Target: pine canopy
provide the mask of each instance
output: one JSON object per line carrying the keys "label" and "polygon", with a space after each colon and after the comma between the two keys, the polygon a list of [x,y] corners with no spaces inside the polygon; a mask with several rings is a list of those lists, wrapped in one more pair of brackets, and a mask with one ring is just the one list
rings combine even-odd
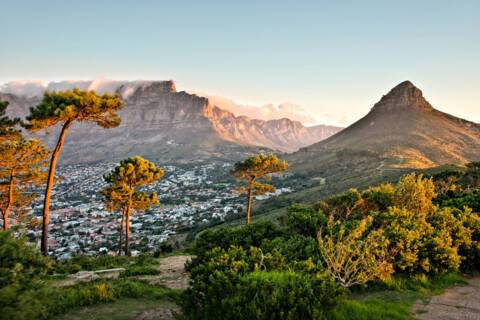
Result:
{"label": "pine canopy", "polygon": [[274,187],[268,184],[258,182],[257,180],[263,178],[268,180],[270,174],[281,172],[288,169],[288,162],[279,159],[276,155],[272,154],[264,155],[266,154],[259,154],[256,156],[250,157],[242,161],[236,163],[230,174],[239,180],[245,180],[248,186],[239,188],[236,190],[244,194],[250,187],[254,193],[258,195],[274,191]]}
{"label": "pine canopy", "polygon": [[30,115],[26,118],[29,121],[28,128],[33,131],[40,130],[60,123],[76,121],[86,121],[93,122],[102,127],[106,128],[110,128],[118,126],[121,120],[117,113],[123,106],[123,102],[118,96],[114,95],[105,94],[101,96],[92,91],[84,91],[76,89],[59,92],[45,92],[43,99],[40,104],[34,107],[30,108]]}

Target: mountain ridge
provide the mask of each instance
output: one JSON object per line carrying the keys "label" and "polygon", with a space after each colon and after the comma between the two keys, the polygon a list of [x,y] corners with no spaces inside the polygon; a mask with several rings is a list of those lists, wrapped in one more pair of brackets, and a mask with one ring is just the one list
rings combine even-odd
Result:
{"label": "mountain ridge", "polygon": [[[408,80],[394,87],[376,103],[366,115],[348,127],[324,140],[306,147],[285,156],[293,173],[291,184],[303,186],[293,193],[280,196],[276,201],[283,203],[315,202],[322,198],[354,188],[360,189],[384,182],[395,182],[402,175],[413,171],[432,172],[446,166],[453,165],[462,166],[470,162],[480,161],[480,124],[459,118],[436,109],[423,97],[423,93]],[[275,204],[267,201],[264,208],[276,208]]]}
{"label": "mountain ridge", "polygon": [[[369,113],[350,126],[338,133],[320,142],[300,149],[299,152],[311,152],[316,150],[345,149],[371,151],[387,158],[394,152],[399,152],[403,158],[397,165],[403,167],[424,168],[451,163],[464,164],[470,161],[480,158],[480,150],[471,147],[480,146],[480,124],[459,118],[436,109],[423,97],[423,93],[409,81],[405,81],[396,86],[392,90],[373,106]],[[416,156],[425,158],[421,164],[413,165]],[[409,151],[412,155],[408,155]]]}
{"label": "mountain ridge", "polygon": [[[263,148],[283,152],[295,151],[300,147],[316,142],[341,129],[329,126],[305,127],[301,123],[286,119],[264,121],[241,116],[237,116],[210,103],[209,99],[182,91],[177,92],[174,81],[143,81],[122,84],[114,90],[124,98],[125,106],[121,112],[122,122],[119,128],[105,130],[93,125],[80,123],[73,125],[67,139],[74,142],[75,148],[70,147],[66,144],[62,157],[64,161],[71,160],[83,162],[107,160],[135,154],[163,154],[168,159],[195,159],[199,157],[220,156],[227,156],[226,151],[238,148],[243,150],[242,155],[246,149],[257,150]],[[19,96],[9,93],[0,93],[0,98],[11,102],[12,107],[7,109],[11,116],[25,117],[28,112],[28,107],[40,102],[40,97]],[[43,137],[49,146],[54,145],[55,135],[44,135]],[[79,149],[86,151],[88,156],[80,154]],[[160,144],[168,144],[164,148]]]}

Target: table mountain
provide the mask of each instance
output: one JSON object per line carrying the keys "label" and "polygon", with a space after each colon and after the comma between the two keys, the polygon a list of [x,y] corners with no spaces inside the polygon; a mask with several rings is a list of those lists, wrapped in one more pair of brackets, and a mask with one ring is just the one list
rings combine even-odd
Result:
{"label": "table mountain", "polygon": [[[115,90],[124,98],[125,106],[121,112],[122,122],[118,128],[105,130],[94,125],[81,123],[73,125],[68,137],[60,160],[65,163],[72,163],[114,160],[137,154],[154,157],[165,160],[187,160],[214,157],[237,159],[261,150],[269,150],[285,152],[294,151],[301,147],[317,142],[339,131],[341,128],[326,126],[305,127],[299,122],[284,119],[264,121],[241,116],[239,117],[214,105],[206,98],[185,92],[177,92],[173,81],[143,81],[141,82],[121,82]],[[9,101],[12,105],[7,109],[11,115],[24,116],[28,113],[28,107],[37,104],[42,97],[0,93],[0,99]],[[51,146],[55,143],[56,133],[41,136]],[[67,85],[62,82],[62,90]]]}

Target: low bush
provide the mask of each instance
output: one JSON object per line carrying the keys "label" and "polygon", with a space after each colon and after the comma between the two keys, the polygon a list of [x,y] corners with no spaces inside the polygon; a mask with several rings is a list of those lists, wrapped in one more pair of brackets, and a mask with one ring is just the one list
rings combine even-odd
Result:
{"label": "low bush", "polygon": [[231,246],[240,246],[246,248],[253,246],[257,247],[266,239],[272,239],[285,234],[284,230],[274,224],[270,221],[263,221],[254,224],[248,225],[233,229],[231,228],[220,228],[207,230],[199,234],[194,244],[193,250],[196,255],[201,256],[208,251],[216,247],[227,249]]}
{"label": "low bush", "polygon": [[191,288],[185,292],[182,305],[184,312],[188,318],[195,319],[309,319],[313,317],[321,318],[325,309],[334,304],[338,300],[342,293],[332,277],[326,274],[310,259],[303,262],[293,261],[289,264],[276,248],[267,253],[260,248],[252,247],[246,250],[238,246],[233,246],[226,250],[219,247],[206,252],[199,263],[194,261],[190,267],[192,282]]}
{"label": "low bush", "polygon": [[288,208],[287,215],[287,228],[293,233],[302,235],[308,237],[316,238],[317,232],[322,226],[326,224],[327,220],[325,215],[321,212],[315,211],[310,207],[298,205],[293,205]]}
{"label": "low bush", "polygon": [[257,271],[249,273],[237,278],[232,278],[219,271],[211,275],[209,284],[204,296],[197,296],[200,300],[191,300],[195,291],[187,292],[187,306],[184,310],[188,318],[193,319],[305,319],[324,319],[327,310],[335,305],[343,295],[343,291],[337,286],[332,278],[325,274],[310,275],[288,271],[261,272]]}
{"label": "low bush", "polygon": [[71,274],[83,270],[94,271],[92,270],[109,269],[114,268],[123,267],[129,264],[132,260],[132,258],[125,256],[100,256],[94,257],[83,255],[78,255],[67,260],[59,261],[56,266],[56,272],[62,274]]}
{"label": "low bush", "polygon": [[134,265],[127,267],[125,271],[120,275],[123,277],[127,277],[141,275],[155,275],[160,273],[158,267],[154,266],[143,266]]}

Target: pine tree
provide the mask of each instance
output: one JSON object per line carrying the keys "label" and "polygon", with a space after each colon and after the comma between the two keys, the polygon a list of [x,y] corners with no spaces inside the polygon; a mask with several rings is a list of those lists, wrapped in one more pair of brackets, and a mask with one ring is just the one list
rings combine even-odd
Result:
{"label": "pine tree", "polygon": [[60,92],[46,92],[40,104],[31,108],[26,127],[33,132],[54,126],[59,125],[61,129],[56,146],[51,157],[44,202],[43,215],[42,239],[41,246],[42,251],[46,256],[48,253],[48,234],[49,212],[51,193],[54,182],[56,163],[62,149],[67,131],[74,122],[92,122],[104,128],[110,128],[119,126],[121,120],[117,113],[123,106],[121,99],[117,96],[113,96],[107,94],[100,96],[92,91],[82,91],[77,89]]}
{"label": "pine tree", "polygon": [[230,173],[238,180],[244,181],[245,186],[237,189],[237,192],[244,193],[247,195],[247,216],[246,223],[250,224],[251,209],[254,195],[259,195],[274,191],[275,190],[274,186],[264,183],[258,181],[261,180],[268,180],[271,174],[282,172],[288,169],[288,163],[282,160],[278,159],[278,157],[272,154],[267,155],[263,154],[259,154],[256,156],[250,157],[242,161],[236,163]]}
{"label": "pine tree", "polygon": [[47,164],[48,152],[40,141],[36,140],[26,140],[21,138],[10,140],[0,144],[0,179],[0,212],[3,218],[3,230],[8,230],[8,219],[10,211],[15,207],[18,214],[35,199],[28,189],[33,185],[41,185],[45,181],[46,175],[45,169]]}
{"label": "pine tree", "polygon": [[119,210],[122,215],[120,231],[120,249],[121,247],[123,228],[123,224],[125,221],[125,255],[130,255],[129,241],[130,235],[130,219],[132,210],[137,212],[146,210],[152,205],[157,205],[159,204],[156,192],[149,193],[139,190],[139,187],[154,183],[160,179],[164,174],[163,168],[157,168],[155,164],[139,156],[136,156],[122,161],[111,173],[105,176],[105,180],[109,185],[102,190],[106,202],[107,208],[111,211]]}

